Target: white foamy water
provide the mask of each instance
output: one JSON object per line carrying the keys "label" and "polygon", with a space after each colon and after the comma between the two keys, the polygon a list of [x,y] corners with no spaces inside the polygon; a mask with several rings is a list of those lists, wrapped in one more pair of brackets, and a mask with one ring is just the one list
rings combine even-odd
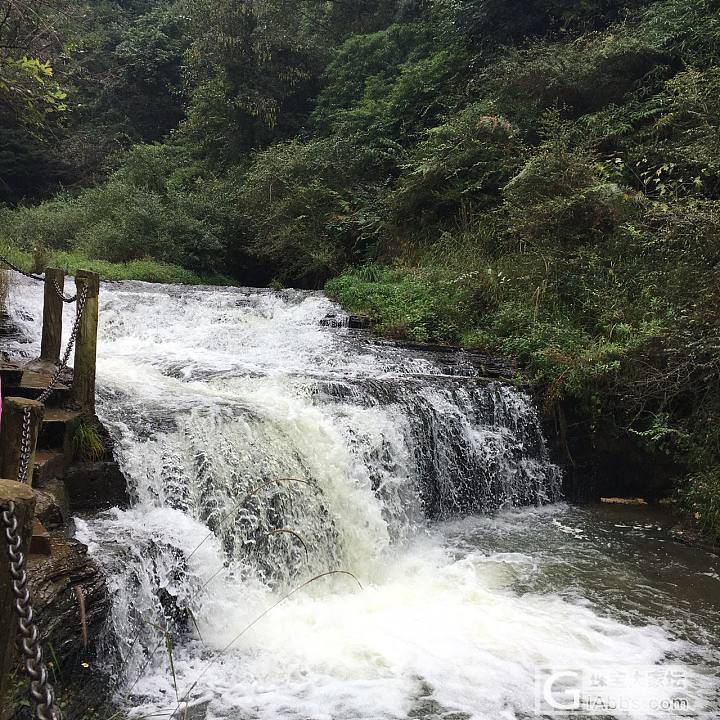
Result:
{"label": "white foamy water", "polygon": [[[616,527],[616,523],[558,503],[560,474],[549,460],[535,409],[527,395],[499,383],[480,380],[470,364],[449,371],[442,356],[377,345],[348,331],[320,327],[319,319],[336,308],[320,293],[170,287],[120,282],[101,288],[98,413],[111,431],[133,500],[132,507],[78,521],[78,535],[106,569],[114,600],[113,621],[121,679],[116,697],[137,717],[169,714],[188,703],[207,718],[365,719],[429,718],[493,720],[535,717],[534,680],[537,669],[684,662],[717,667],[716,607],[710,599],[719,586],[710,567],[690,568],[688,558],[650,554],[644,542],[661,549],[662,538]],[[30,342],[10,344],[12,352],[36,353],[41,289],[20,281],[14,292],[12,315]],[[158,626],[173,635],[174,679]],[[700,584],[699,598],[685,598],[680,575]],[[332,571],[341,571],[302,587],[311,578]]]}

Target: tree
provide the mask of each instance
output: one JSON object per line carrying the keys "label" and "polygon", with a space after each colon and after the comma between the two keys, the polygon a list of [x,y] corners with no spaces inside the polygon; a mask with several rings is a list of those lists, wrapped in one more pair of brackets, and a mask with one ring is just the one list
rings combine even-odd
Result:
{"label": "tree", "polygon": [[0,201],[13,202],[23,197],[34,189],[40,191],[51,186],[53,179],[59,172],[59,165],[48,151],[47,132],[57,125],[57,117],[66,111],[66,93],[54,76],[53,59],[62,52],[63,40],[61,31],[63,14],[67,11],[62,5],[46,3],[42,0],[0,0]]}
{"label": "tree", "polygon": [[21,122],[36,126],[43,126],[48,114],[60,112],[66,109],[64,102],[66,95],[53,78],[52,56],[62,51],[62,39],[56,27],[57,15],[63,11],[41,0],[0,0],[0,98],[4,112],[14,114]]}

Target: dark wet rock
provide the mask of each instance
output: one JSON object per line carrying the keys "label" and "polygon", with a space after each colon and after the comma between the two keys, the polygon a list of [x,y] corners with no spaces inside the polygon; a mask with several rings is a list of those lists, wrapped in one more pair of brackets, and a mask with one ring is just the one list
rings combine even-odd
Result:
{"label": "dark wet rock", "polygon": [[102,461],[94,462],[76,463],[69,467],[65,475],[65,484],[73,511],[106,509],[112,507],[126,507],[129,502],[126,480],[117,463],[113,462]]}
{"label": "dark wet rock", "polygon": [[393,347],[415,351],[427,356],[434,363],[439,366],[444,374],[452,376],[479,376],[488,378],[511,379],[517,375],[517,367],[510,359],[461,348],[456,346],[427,343],[421,343],[403,340],[383,340],[373,339],[371,344],[381,347]]}
{"label": "dark wet rock", "polygon": [[[11,317],[6,311],[0,311],[0,338],[6,341],[14,341],[20,343],[30,343],[30,341],[24,334],[22,327],[17,323],[15,318]],[[27,320],[32,320],[34,319],[21,312],[14,313],[18,319]]]}
{"label": "dark wet rock", "polygon": [[420,693],[415,699],[412,707],[406,716],[415,720],[470,720],[471,716],[463,712],[451,711],[441,705],[433,696],[433,689],[429,684],[421,680],[420,683]]}
{"label": "dark wet rock", "polygon": [[177,596],[164,587],[158,587],[157,596],[163,611],[165,617],[171,627],[180,632],[184,632],[189,628],[190,618],[190,610],[178,602]]}
{"label": "dark wet rock", "polygon": [[640,497],[650,502],[670,496],[676,479],[686,474],[687,470],[674,462],[671,456],[649,451],[637,438],[605,417],[600,420],[592,417],[582,403],[569,398],[558,403],[545,415],[543,425],[553,461],[562,465],[564,471],[563,494],[571,502],[597,502],[602,497]]}
{"label": "dark wet rock", "polygon": [[30,555],[28,562],[29,584],[37,621],[44,642],[59,663],[62,671],[70,674],[83,669],[83,662],[91,665],[96,656],[98,647],[105,639],[106,623],[110,610],[110,599],[104,575],[93,559],[89,556],[85,545],[56,531],[51,534],[51,556]]}
{"label": "dark wet rock", "polygon": [[181,720],[205,720],[210,702],[210,700],[201,700],[194,703],[196,704],[190,703],[186,706],[184,706],[172,716],[174,719]]}
{"label": "dark wet rock", "polygon": [[370,326],[370,321],[368,317],[362,316],[340,314],[333,312],[329,312],[321,319],[319,324],[324,327],[339,328],[362,329],[368,329]]}
{"label": "dark wet rock", "polygon": [[36,518],[50,531],[63,529],[70,515],[69,500],[63,480],[53,478],[45,484],[42,490],[36,488]]}
{"label": "dark wet rock", "polygon": [[368,317],[362,316],[356,316],[350,315],[347,320],[347,326],[352,329],[366,329],[370,327],[370,322]]}

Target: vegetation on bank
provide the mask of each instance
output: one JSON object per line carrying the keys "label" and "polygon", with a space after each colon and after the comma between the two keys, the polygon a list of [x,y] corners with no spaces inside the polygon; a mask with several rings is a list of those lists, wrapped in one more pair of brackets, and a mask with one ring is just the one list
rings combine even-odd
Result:
{"label": "vegetation on bank", "polygon": [[[720,2],[713,0],[410,0],[339,3],[265,0],[136,0],[132,3],[106,2],[84,6],[81,23],[52,18],[68,42],[51,59],[56,70],[33,105],[42,118],[20,103],[0,117],[0,133],[13,140],[0,155],[0,243],[96,259],[136,273],[147,257],[193,273],[230,275],[244,283],[323,287],[351,311],[367,313],[382,333],[424,341],[457,343],[515,357],[545,393],[547,408],[573,398],[592,427],[622,437],[676,464],[680,504],[702,529],[720,536],[720,273]],[[0,54],[0,93],[8,92],[3,76],[19,70]]]}
{"label": "vegetation on bank", "polygon": [[148,258],[113,263],[105,260],[98,260],[76,252],[51,251],[41,248],[33,252],[20,250],[15,247],[7,247],[0,252],[14,265],[27,272],[41,273],[45,267],[63,268],[68,275],[74,275],[78,269],[90,270],[98,273],[103,281],[136,280],[157,283],[165,283],[195,285],[232,285],[234,280],[224,275],[200,275],[185,267]]}

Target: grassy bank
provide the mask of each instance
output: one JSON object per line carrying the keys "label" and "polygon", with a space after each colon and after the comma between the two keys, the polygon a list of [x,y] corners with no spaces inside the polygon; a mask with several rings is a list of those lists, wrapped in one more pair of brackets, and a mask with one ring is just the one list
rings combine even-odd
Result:
{"label": "grassy bank", "polygon": [[67,274],[72,275],[79,269],[83,269],[97,272],[103,281],[135,280],[160,283],[198,285],[233,285],[232,279],[219,275],[200,275],[181,266],[156,260],[151,258],[132,260],[125,262],[113,262],[88,258],[79,253],[56,251],[37,252],[33,253],[15,248],[4,248],[2,252],[13,264],[28,272],[41,273],[45,267],[56,267],[64,269]]}

